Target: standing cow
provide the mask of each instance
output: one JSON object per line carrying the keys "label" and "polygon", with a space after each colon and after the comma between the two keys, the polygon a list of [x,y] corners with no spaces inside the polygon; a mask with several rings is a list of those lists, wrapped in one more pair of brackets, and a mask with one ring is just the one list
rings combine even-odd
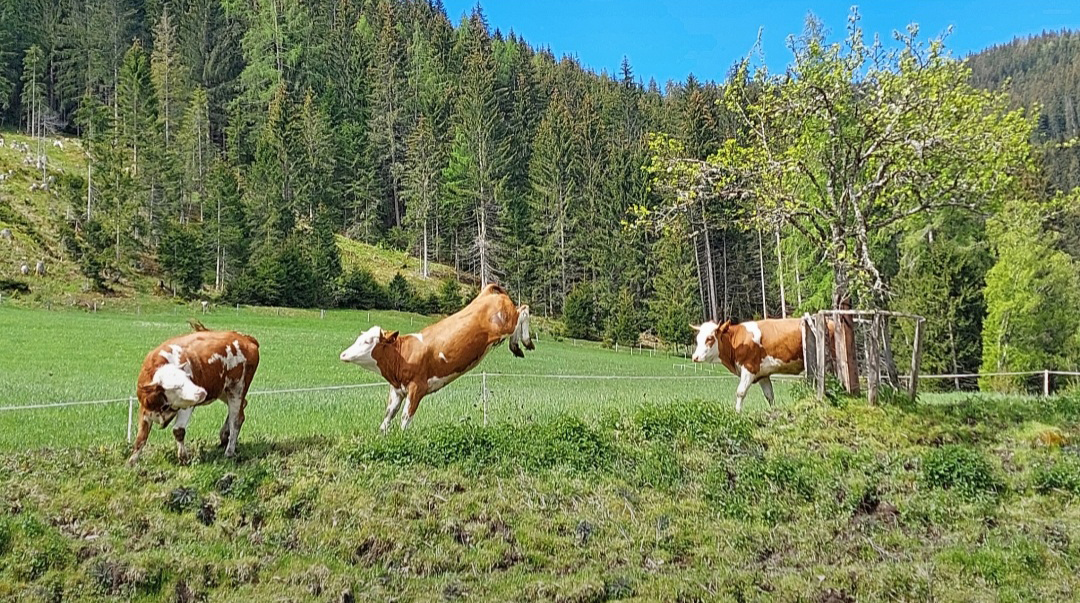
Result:
{"label": "standing cow", "polygon": [[184,441],[189,420],[195,407],[211,403],[215,398],[224,401],[228,407],[228,415],[220,431],[220,445],[225,448],[225,457],[234,457],[238,434],[245,419],[246,395],[259,363],[259,345],[255,338],[233,331],[208,331],[200,323],[191,322],[195,332],[169,339],[150,352],[145,358],[137,383],[137,396],[140,404],[138,432],[129,464],[136,462],[147,439],[153,422],[164,428],[176,419],[173,429],[179,461],[186,462],[188,454]]}
{"label": "standing cow", "polygon": [[[800,374],[804,369],[801,318],[786,319],[768,319],[732,325],[729,320],[721,324],[711,321],[698,326],[690,325],[697,331],[696,348],[692,356],[693,362],[721,362],[740,379],[736,394],[736,411],[741,411],[742,403],[751,384],[760,383],[762,391],[770,404],[775,400],[770,376],[776,374]],[[832,333],[832,323],[828,327]]]}
{"label": "standing cow", "polygon": [[401,428],[406,430],[423,396],[437,391],[476,366],[492,347],[508,337],[510,350],[515,356],[522,357],[521,345],[530,350],[534,350],[529,331],[529,309],[527,305],[515,306],[504,289],[496,284],[489,284],[462,310],[416,333],[399,336],[397,331],[385,332],[377,325],[362,333],[351,346],[340,354],[340,359],[379,373],[390,385],[389,399],[381,431],[385,432],[404,401],[406,407],[402,414]]}

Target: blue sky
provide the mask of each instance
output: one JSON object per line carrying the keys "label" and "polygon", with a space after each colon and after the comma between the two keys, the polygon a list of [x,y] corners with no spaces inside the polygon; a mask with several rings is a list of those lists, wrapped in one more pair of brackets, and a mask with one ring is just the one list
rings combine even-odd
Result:
{"label": "blue sky", "polygon": [[[822,19],[834,38],[843,37],[851,1],[820,0],[739,2],[712,0],[482,0],[481,4],[491,26],[506,32],[514,30],[534,46],[549,46],[556,55],[573,54],[588,68],[616,73],[624,55],[628,57],[637,77],[646,82],[653,76],[661,86],[669,79],[682,80],[691,72],[700,79],[722,80],[733,63],[748,54],[761,27],[765,57],[770,70],[782,70],[791,56],[785,45],[787,35],[800,32],[808,11]],[[935,36],[954,26],[946,45],[957,58],[991,45],[1003,43],[1017,36],[1064,28],[1080,29],[1080,1],[979,1],[877,0],[859,4],[864,31],[870,36],[876,32],[889,41],[893,30],[904,29],[911,21],[919,24],[922,37]],[[443,0],[448,14],[454,24],[476,4],[476,0]]]}

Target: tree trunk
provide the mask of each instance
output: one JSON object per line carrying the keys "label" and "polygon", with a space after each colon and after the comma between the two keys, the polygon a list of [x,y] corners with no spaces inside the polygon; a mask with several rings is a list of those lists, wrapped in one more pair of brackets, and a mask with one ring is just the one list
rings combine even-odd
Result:
{"label": "tree trunk", "polygon": [[703,197],[701,200],[702,224],[704,236],[706,260],[705,267],[707,271],[709,296],[709,305],[708,312],[713,320],[718,320],[718,310],[715,273],[713,266],[713,256],[705,207]]}
{"label": "tree trunk", "polygon": [[[858,369],[853,317],[849,315],[843,315],[835,314],[835,357],[837,374],[846,392],[853,395],[858,395],[859,389]],[[838,264],[834,268],[835,282],[834,286],[833,299],[834,308],[846,310],[851,308],[848,277],[844,267]]]}
{"label": "tree trunk", "polygon": [[779,286],[781,314],[782,318],[787,318],[787,312],[784,275],[784,265],[781,245],[780,230],[777,226],[775,232],[776,243],[777,263],[778,270],[777,271]]}
{"label": "tree trunk", "polygon": [[760,273],[761,299],[763,315],[764,320],[768,318],[766,295],[766,288],[765,273],[763,257],[763,247],[760,227],[757,231],[759,248],[759,263]]}

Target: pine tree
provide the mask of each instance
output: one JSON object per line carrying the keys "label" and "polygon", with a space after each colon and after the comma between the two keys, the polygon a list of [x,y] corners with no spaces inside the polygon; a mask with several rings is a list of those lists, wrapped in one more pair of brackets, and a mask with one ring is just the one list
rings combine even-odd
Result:
{"label": "pine tree", "polygon": [[654,295],[648,302],[650,321],[655,327],[657,336],[667,344],[689,344],[692,332],[688,325],[700,318],[700,306],[695,302],[699,299],[696,293],[697,286],[693,271],[692,251],[689,247],[685,225],[677,222],[670,225],[656,245],[656,253],[659,258],[658,273],[654,282]]}
{"label": "pine tree", "polygon": [[372,59],[368,67],[368,77],[371,84],[371,108],[368,137],[371,144],[378,174],[390,204],[387,210],[390,225],[401,226],[404,218],[404,205],[401,191],[405,157],[405,79],[404,46],[399,34],[397,16],[394,12],[391,0],[378,0],[376,11],[377,25]]}
{"label": "pine tree", "polygon": [[306,214],[308,221],[313,223],[316,219],[316,208],[322,205],[323,211],[331,212],[338,195],[333,177],[336,165],[334,142],[326,117],[316,104],[313,92],[309,87],[306,93],[302,104],[294,115],[289,134],[291,145],[296,151],[295,190],[297,210]]}
{"label": "pine tree", "polygon": [[466,56],[461,86],[453,119],[455,136],[451,148],[449,164],[444,173],[448,198],[454,205],[462,226],[472,223],[475,228],[470,251],[475,254],[474,271],[485,285],[495,279],[502,212],[500,194],[505,172],[506,150],[502,143],[501,133],[503,125],[498,109],[500,91],[496,88],[495,67],[490,54],[487,30],[478,12],[473,18],[467,35],[471,48]]}
{"label": "pine tree", "polygon": [[570,214],[576,189],[579,185],[578,173],[575,169],[575,149],[573,145],[573,121],[562,95],[556,90],[540,122],[534,141],[529,171],[534,197],[534,214],[547,217],[539,225],[540,256],[548,259],[539,270],[546,272],[541,278],[542,287],[550,293],[540,298],[547,300],[549,309],[556,312],[561,310],[569,289],[568,269],[569,237],[573,227]]}
{"label": "pine tree", "polygon": [[435,137],[428,119],[422,115],[407,141],[408,148],[404,179],[404,191],[407,202],[406,224],[414,231],[419,230],[421,269],[422,274],[426,279],[429,275],[429,259],[431,255],[431,244],[436,236],[432,228],[434,221],[440,189],[441,172]]}
{"label": "pine tree", "polygon": [[181,60],[176,22],[169,10],[169,6],[165,5],[160,18],[154,27],[153,48],[151,55],[151,74],[158,101],[158,121],[163,133],[165,150],[169,150],[174,141],[188,94],[189,82],[188,70]]}
{"label": "pine tree", "polygon": [[45,66],[44,56],[39,46],[35,44],[28,49],[23,59],[22,90],[21,102],[27,127],[27,134],[32,137],[44,137],[44,114],[46,109],[45,96],[46,92],[44,80]]}

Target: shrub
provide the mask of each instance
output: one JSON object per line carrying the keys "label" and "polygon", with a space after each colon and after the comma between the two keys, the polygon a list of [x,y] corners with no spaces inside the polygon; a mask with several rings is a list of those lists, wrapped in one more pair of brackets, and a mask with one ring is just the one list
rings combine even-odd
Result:
{"label": "shrub", "polygon": [[922,459],[923,483],[931,487],[957,491],[969,496],[976,496],[995,493],[1003,489],[1003,484],[997,476],[988,460],[976,450],[964,446],[950,445],[930,450]]}
{"label": "shrub", "polygon": [[588,426],[576,417],[562,416],[539,425],[499,425],[486,428],[471,424],[446,425],[414,437],[411,432],[398,432],[387,436],[359,442],[348,456],[355,462],[375,461],[396,464],[422,463],[433,466],[459,465],[473,469],[492,467],[514,467],[535,470],[563,467],[576,471],[585,472],[609,467],[614,455],[610,435]]}
{"label": "shrub", "polygon": [[565,324],[567,336],[574,338],[595,340],[598,335],[597,331],[598,315],[593,291],[591,286],[583,282],[573,289],[567,296],[564,302],[563,313],[563,320]]}
{"label": "shrub", "polygon": [[1075,458],[1059,458],[1049,464],[1037,467],[1034,472],[1033,483],[1035,490],[1044,495],[1055,491],[1064,492],[1074,495],[1080,495],[1080,461]]}
{"label": "shrub", "polygon": [[377,282],[371,272],[363,269],[357,269],[340,278],[335,295],[335,303],[338,307],[358,309],[383,309],[388,307],[387,290]]}
{"label": "shrub", "polygon": [[771,524],[791,520],[798,506],[814,501],[817,495],[817,484],[832,482],[824,477],[825,469],[821,462],[807,457],[777,456],[763,459],[748,458],[739,462],[715,468],[706,475],[704,485],[704,495],[707,501],[719,510],[721,514],[733,518],[757,517]]}
{"label": "shrub", "polygon": [[416,293],[412,286],[407,282],[399,271],[387,285],[387,295],[389,307],[392,309],[402,311],[410,311],[414,309],[417,299]]}
{"label": "shrub", "polygon": [[729,449],[744,449],[751,442],[752,426],[749,420],[743,416],[734,412],[732,406],[716,402],[695,401],[691,402],[682,401],[661,405],[646,405],[639,408],[635,414],[634,421],[648,440],[672,442],[677,438],[685,438],[687,441],[721,445]]}

